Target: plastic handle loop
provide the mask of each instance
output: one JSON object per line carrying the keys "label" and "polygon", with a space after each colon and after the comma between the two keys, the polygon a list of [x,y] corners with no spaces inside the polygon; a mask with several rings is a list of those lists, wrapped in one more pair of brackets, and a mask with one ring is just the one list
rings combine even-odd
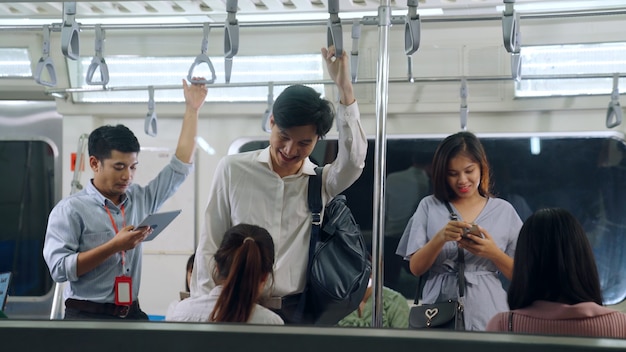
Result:
{"label": "plastic handle loop", "polygon": [[521,43],[519,43],[520,36],[519,33],[519,16],[514,9],[514,1],[508,0],[510,1],[505,0],[505,9],[503,12],[502,22],[504,46],[507,52],[512,53],[519,53],[521,47]]}
{"label": "plastic handle loop", "polygon": [[265,132],[271,132],[271,127],[269,122],[272,114],[272,109],[274,100],[273,95],[273,91],[274,83],[269,81],[268,88],[267,107],[263,115],[262,124],[262,130]]}
{"label": "plastic handle loop", "polygon": [[225,69],[225,82],[230,84],[233,57],[237,54],[239,46],[239,25],[236,18],[237,6],[237,0],[227,0],[227,22],[224,28],[225,31],[224,36],[224,47]]}
{"label": "plastic handle loop", "polygon": [[358,76],[359,52],[359,41],[361,34],[361,25],[359,19],[354,19],[352,26],[352,40],[351,63],[351,72],[352,82],[356,84]]}
{"label": "plastic handle loop", "polygon": [[512,77],[516,82],[520,82],[522,78],[522,58],[520,53],[512,53],[511,56],[511,69]]}
{"label": "plastic handle loop", "polygon": [[419,14],[417,12],[418,0],[407,0],[408,9],[408,13],[405,19],[405,51],[406,55],[411,55],[417,51],[419,47],[420,43],[421,24]]}
{"label": "plastic handle loop", "polygon": [[335,53],[334,57],[341,57],[343,54],[343,35],[341,21],[338,15],[339,11],[339,0],[329,0],[328,5],[329,19],[327,23],[327,43],[328,47],[333,46],[335,47]]}
{"label": "plastic handle loop", "polygon": [[[50,49],[50,28],[46,24],[43,28],[43,33],[42,56],[38,62],[35,70],[34,77],[35,82],[41,85],[45,86],[52,87],[56,86],[57,82],[55,68],[52,59],[49,55]],[[45,68],[50,79],[49,81],[44,80],[42,77]]]}
{"label": "plastic handle loop", "polygon": [[[215,70],[210,59],[206,53],[208,46],[208,37],[210,32],[210,28],[209,23],[204,23],[203,30],[203,38],[201,46],[201,53],[195,59],[194,63],[190,66],[187,77],[187,80],[192,83],[201,84],[213,84],[216,78]],[[195,79],[193,74],[194,70],[197,66],[203,64],[207,64],[211,73],[211,80],[201,79]]]}
{"label": "plastic handle loop", "polygon": [[616,127],[620,125],[622,121],[623,113],[619,101],[619,74],[615,72],[613,79],[613,88],[611,96],[611,100],[608,106],[606,117],[606,127],[611,128]]}
{"label": "plastic handle loop", "polygon": [[467,125],[469,109],[468,107],[467,100],[468,94],[467,81],[464,77],[461,81],[460,95],[461,99],[460,114],[460,124],[463,131],[467,130]]}
{"label": "plastic handle loop", "polygon": [[[95,54],[87,71],[86,78],[86,83],[89,85],[100,85],[105,86],[109,81],[109,74],[108,67],[102,54],[104,45],[104,39],[105,37],[104,30],[102,30],[100,24],[96,24],[95,30],[96,34],[95,45]],[[99,69],[101,79],[98,82],[93,79],[95,72]]]}
{"label": "plastic handle loop", "polygon": [[150,136],[155,137],[157,134],[157,116],[155,111],[154,90],[153,85],[148,87],[149,93],[148,112],[145,119],[144,128],[145,133]]}
{"label": "plastic handle loop", "polygon": [[76,2],[64,2],[63,5],[64,12],[63,21],[63,25],[61,29],[61,41],[62,51],[65,56],[70,59],[75,60],[79,59],[79,32],[80,28],[78,23],[75,21],[76,7]]}

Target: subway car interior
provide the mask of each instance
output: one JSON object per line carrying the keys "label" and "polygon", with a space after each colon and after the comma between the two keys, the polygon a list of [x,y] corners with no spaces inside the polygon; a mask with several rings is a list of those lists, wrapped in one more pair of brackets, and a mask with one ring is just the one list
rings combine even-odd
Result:
{"label": "subway car interior", "polygon": [[[423,331],[404,329],[361,328],[183,323],[162,322],[168,306],[184,288],[185,261],[195,252],[203,232],[205,209],[216,167],[223,156],[268,147],[268,120],[274,100],[289,85],[306,84],[337,105],[338,95],[319,50],[332,44],[349,56],[352,82],[368,144],[365,166],[359,179],[343,192],[372,254],[374,285],[399,291],[412,306],[419,282],[395,251],[401,232],[422,198],[432,193],[432,188],[399,204],[385,204],[386,177],[414,166],[429,174],[433,153],[445,136],[465,130],[475,133],[483,143],[491,168],[491,184],[494,195],[511,203],[523,221],[539,208],[560,207],[572,213],[583,226],[596,258],[604,305],[626,313],[626,130],[620,105],[626,85],[626,0],[380,0],[209,0],[123,1],[20,1],[0,3],[0,170],[0,273],[11,273],[9,280],[0,275],[0,310],[8,319],[0,319],[0,348],[51,351],[138,349],[161,351],[188,348],[215,348],[232,351],[255,349],[276,351],[349,350],[374,351],[400,349],[495,351],[597,351],[626,349],[626,340],[498,333]],[[151,322],[63,321],[63,284],[53,282],[42,254],[49,213],[57,202],[83,188],[93,176],[87,164],[87,135],[98,126],[122,123],[134,131],[141,145],[140,164],[134,182],[145,185],[173,156],[185,106],[181,82],[197,76],[205,77],[209,93],[200,114],[193,172],[161,210],[184,210],[156,240],[144,244],[140,301]],[[337,156],[337,131],[334,126],[309,157],[317,164],[331,163]],[[397,232],[387,227],[385,213],[406,214]],[[500,277],[506,290],[509,281]]]}

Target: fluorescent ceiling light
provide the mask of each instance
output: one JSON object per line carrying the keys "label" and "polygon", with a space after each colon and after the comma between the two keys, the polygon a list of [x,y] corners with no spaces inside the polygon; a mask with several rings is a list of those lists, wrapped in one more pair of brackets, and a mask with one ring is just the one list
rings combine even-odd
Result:
{"label": "fluorescent ceiling light", "polygon": [[[565,11],[588,10],[619,7],[624,8],[625,4],[624,0],[608,0],[602,1],[594,0],[592,1],[541,1],[526,3],[519,3],[514,5],[515,10],[521,12],[535,12],[558,11]],[[504,4],[496,7],[498,12],[504,11],[505,8]]]}

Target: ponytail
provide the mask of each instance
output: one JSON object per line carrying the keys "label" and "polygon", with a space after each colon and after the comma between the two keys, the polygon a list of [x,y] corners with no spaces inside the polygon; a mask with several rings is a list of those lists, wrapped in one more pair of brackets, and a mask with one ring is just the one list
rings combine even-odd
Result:
{"label": "ponytail", "polygon": [[240,224],[227,231],[222,243],[215,255],[216,266],[215,281],[221,285],[222,289],[215,306],[209,317],[209,321],[218,322],[248,322],[262,292],[261,284],[272,272],[274,260],[274,247],[272,238],[266,230],[260,227],[252,225]]}

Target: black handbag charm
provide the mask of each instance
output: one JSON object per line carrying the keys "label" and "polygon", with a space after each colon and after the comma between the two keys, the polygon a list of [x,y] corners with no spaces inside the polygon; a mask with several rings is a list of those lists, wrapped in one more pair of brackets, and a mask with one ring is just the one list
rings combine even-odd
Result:
{"label": "black handbag charm", "polygon": [[[465,330],[464,319],[464,311],[463,300],[465,287],[464,264],[465,266],[463,249],[458,248],[457,260],[458,272],[458,284],[459,300],[449,300],[446,302],[439,302],[431,304],[424,304],[412,307],[409,316],[409,327],[414,329],[433,328],[455,330]],[[453,211],[448,202],[444,202],[450,214],[450,220],[458,220],[457,216]],[[418,305],[422,286],[418,282],[418,287],[414,303]],[[419,280],[425,280],[426,276],[422,275]]]}

